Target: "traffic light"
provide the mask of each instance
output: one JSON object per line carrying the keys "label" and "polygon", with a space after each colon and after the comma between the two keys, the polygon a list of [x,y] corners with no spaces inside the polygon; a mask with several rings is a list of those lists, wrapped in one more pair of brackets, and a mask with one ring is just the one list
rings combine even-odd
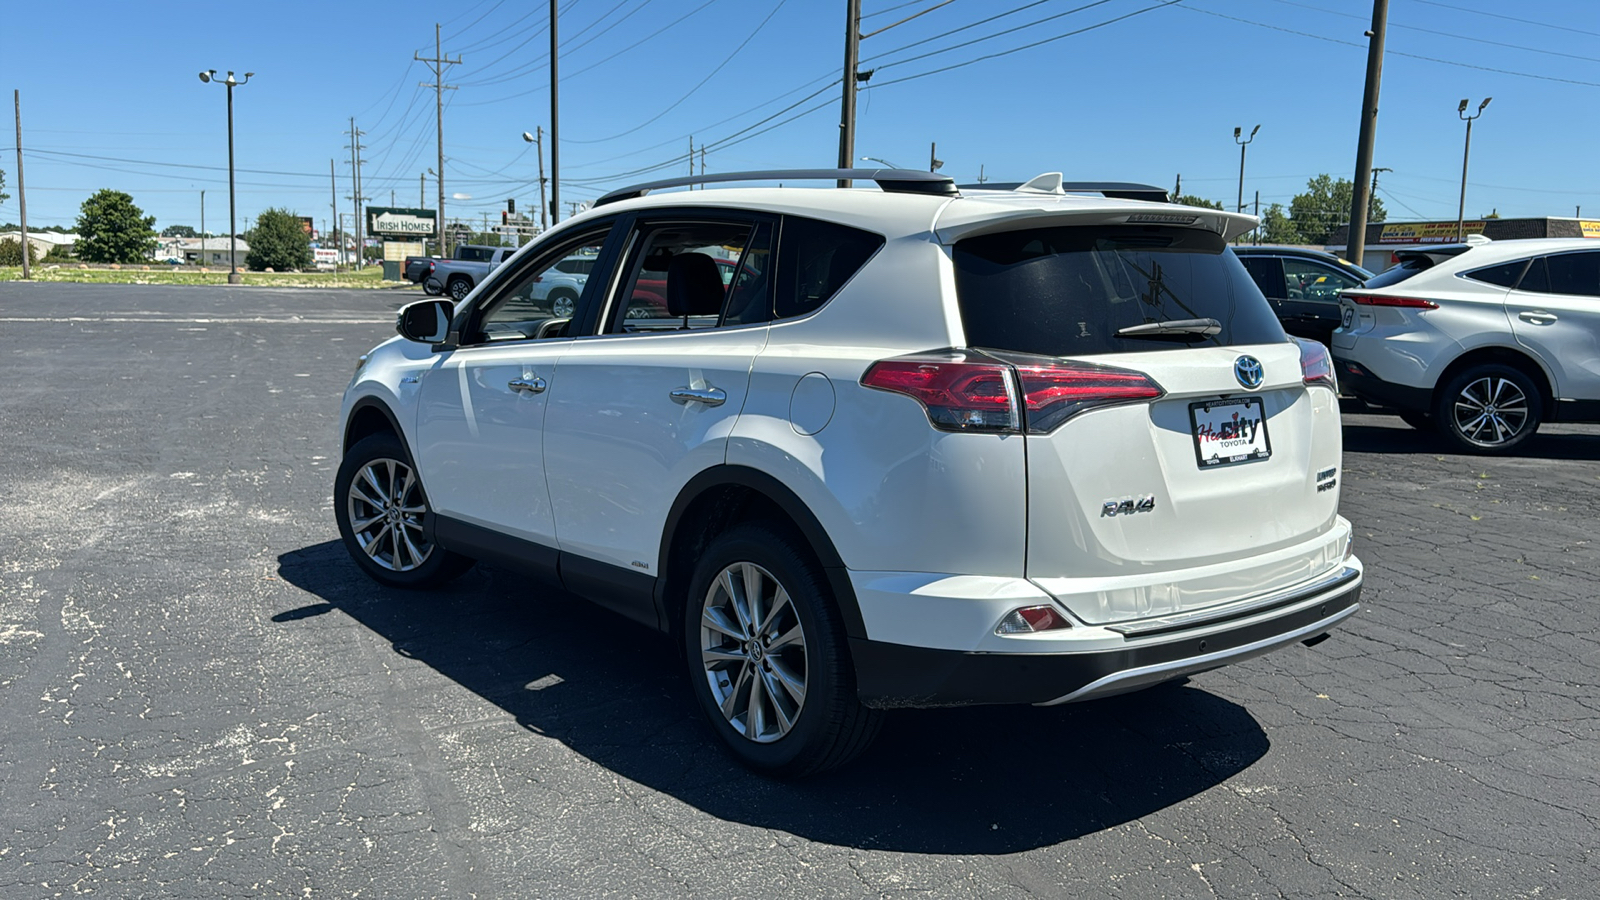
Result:
{"label": "traffic light", "polygon": [[511,214],[515,214],[516,211],[515,198],[507,198],[507,211]]}
{"label": "traffic light", "polygon": [[502,226],[508,224],[509,215],[507,211],[502,211]]}

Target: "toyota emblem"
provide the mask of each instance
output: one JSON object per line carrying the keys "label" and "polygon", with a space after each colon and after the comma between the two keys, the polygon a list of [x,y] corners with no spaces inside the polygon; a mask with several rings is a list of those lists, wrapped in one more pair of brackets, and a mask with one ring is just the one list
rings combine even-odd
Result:
{"label": "toyota emblem", "polygon": [[1248,389],[1255,389],[1262,384],[1264,374],[1262,364],[1255,358],[1251,356],[1241,356],[1236,359],[1234,366],[1234,371],[1236,378],[1241,385]]}

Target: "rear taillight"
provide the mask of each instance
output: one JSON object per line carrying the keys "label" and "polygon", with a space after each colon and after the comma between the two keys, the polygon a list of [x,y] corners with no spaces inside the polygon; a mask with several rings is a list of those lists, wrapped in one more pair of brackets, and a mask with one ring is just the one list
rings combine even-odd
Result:
{"label": "rear taillight", "polygon": [[1022,387],[1028,432],[1045,433],[1088,408],[1126,402],[1156,399],[1163,394],[1162,389],[1142,373],[1100,366],[1062,364],[1047,366],[1020,366],[1015,369]]}
{"label": "rear taillight", "polygon": [[990,362],[970,362],[932,357],[909,357],[875,362],[860,379],[863,386],[909,395],[923,405],[933,426],[942,430],[1045,434],[1083,411],[1096,407],[1156,399],[1165,393],[1156,383],[1141,373],[1104,366],[1068,363],[1014,366]]}
{"label": "rear taillight", "polygon": [[860,381],[864,386],[911,396],[923,405],[932,424],[939,429],[952,431],[1018,432],[1020,417],[1008,365],[910,359],[880,360],[868,368]]}
{"label": "rear taillight", "polygon": [[1327,348],[1317,341],[1295,338],[1300,350],[1300,361],[1304,384],[1309,385],[1323,385],[1337,393],[1338,387],[1331,357]]}
{"label": "rear taillight", "polygon": [[1341,293],[1341,297],[1349,299],[1358,305],[1420,309],[1436,309],[1440,306],[1434,301],[1419,298],[1399,297],[1353,293],[1347,290]]}

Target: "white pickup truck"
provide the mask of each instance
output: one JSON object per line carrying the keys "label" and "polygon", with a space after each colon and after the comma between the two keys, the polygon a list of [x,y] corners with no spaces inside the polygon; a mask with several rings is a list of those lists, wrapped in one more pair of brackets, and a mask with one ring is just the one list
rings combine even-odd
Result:
{"label": "white pickup truck", "polygon": [[[516,253],[518,248],[463,245],[457,248],[457,258],[434,261],[432,269],[423,282],[428,293],[447,293],[456,301],[463,299],[493,270]],[[468,254],[460,252],[465,250],[478,251]]]}

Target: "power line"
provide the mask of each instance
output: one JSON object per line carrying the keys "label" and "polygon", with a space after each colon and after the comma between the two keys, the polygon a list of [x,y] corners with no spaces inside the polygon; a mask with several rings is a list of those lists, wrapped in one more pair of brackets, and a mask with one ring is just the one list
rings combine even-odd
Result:
{"label": "power line", "polygon": [[872,87],[880,88],[938,74],[1036,47],[1107,26],[1142,14],[1172,6],[1185,0],[1163,0],[1165,1],[1087,26],[1007,50],[985,55],[966,61],[880,83]]}
{"label": "power line", "polygon": [[1458,6],[1433,0],[1413,0],[1416,2],[1447,9],[1531,25],[1596,37],[1600,37],[1600,32],[1590,31],[1528,19],[1521,18]]}
{"label": "power line", "polygon": [[[1517,76],[1521,77],[1583,86],[1600,87],[1600,83],[1535,74],[1472,64],[1389,49],[1387,54],[1443,64],[1457,67]],[[1364,45],[1357,43],[1237,17],[1193,6],[1184,6],[1188,11],[1225,19],[1267,29],[1337,44],[1365,49]]]}
{"label": "power line", "polygon": [[871,18],[923,2],[928,2],[928,0],[907,0],[907,2],[903,2],[872,13],[865,13],[860,16],[861,21]]}
{"label": "power line", "polygon": [[605,138],[579,141],[569,140],[568,143],[583,144],[601,143],[617,139],[636,132],[654,123],[687,100],[704,86],[735,58],[761,31],[787,2],[787,0],[779,0],[771,10],[745,39],[706,76],[685,94],[650,118],[634,127]]}
{"label": "power line", "polygon": [[[1585,61],[1600,62],[1600,58],[1566,53],[1558,51],[1507,43],[1415,26],[1400,24],[1390,22],[1389,27],[1429,34],[1488,45]],[[1281,4],[1362,21],[1367,20],[1362,16],[1328,9],[1292,0],[1272,0]]]}
{"label": "power line", "polygon": [[[888,56],[962,32],[1027,10],[1039,6],[1053,0],[1036,0],[1021,6],[996,14],[966,25],[886,51],[878,56]],[[934,53],[941,53],[1005,35],[1107,3],[1113,0],[1098,0],[1088,4],[963,43],[944,48]],[[880,69],[934,55],[930,53],[919,56],[880,65]]]}

